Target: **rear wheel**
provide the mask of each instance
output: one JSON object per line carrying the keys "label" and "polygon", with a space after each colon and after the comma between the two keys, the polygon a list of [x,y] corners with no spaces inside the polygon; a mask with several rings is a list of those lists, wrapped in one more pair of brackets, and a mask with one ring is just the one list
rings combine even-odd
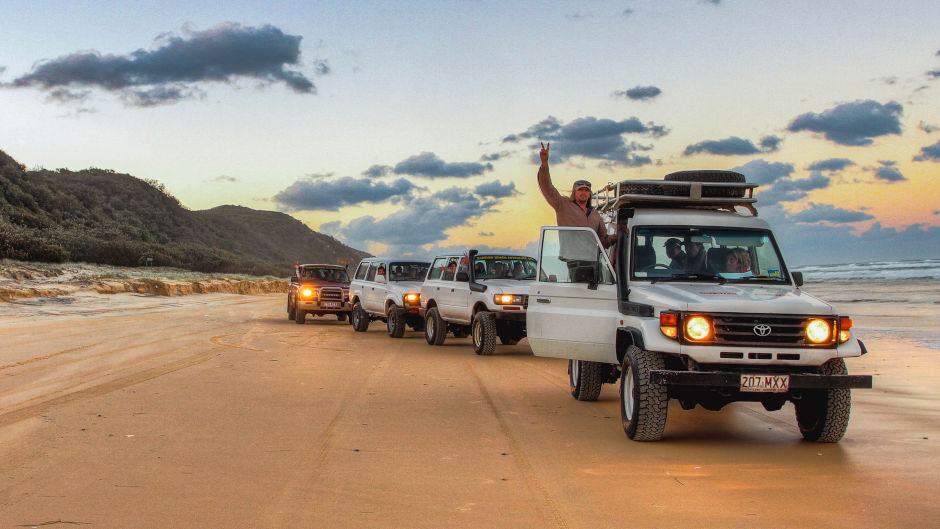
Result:
{"label": "rear wheel", "polygon": [[362,308],[360,303],[357,300],[353,305],[351,315],[351,323],[355,331],[359,332],[363,332],[367,331],[369,324],[369,316]]}
{"label": "rear wheel", "polygon": [[575,399],[582,401],[596,401],[601,391],[605,373],[605,365],[598,362],[575,360],[571,359],[568,365],[569,379],[569,383],[571,394]]}
{"label": "rear wheel", "polygon": [[622,424],[625,432],[630,439],[638,441],[656,441],[661,439],[664,431],[667,415],[668,396],[666,386],[650,383],[650,371],[664,369],[665,363],[663,356],[659,353],[643,350],[631,345],[624,356],[620,388]]}
{"label": "rear wheel", "polygon": [[337,320],[341,322],[346,320],[348,316],[348,313],[344,312],[340,312],[336,314],[337,318]]}
{"label": "rear wheel", "polygon": [[443,345],[446,335],[446,324],[439,314],[437,307],[433,307],[427,310],[425,321],[425,335],[427,343],[431,345]]}
{"label": "rear wheel", "polygon": [[391,338],[400,338],[403,336],[405,329],[405,323],[401,308],[392,305],[389,309],[387,317],[387,327],[388,333]]}
{"label": "rear wheel", "polygon": [[[806,440],[827,443],[839,442],[847,430],[851,405],[851,394],[849,389],[830,388],[814,391],[803,395],[801,399],[794,402],[796,410],[796,417],[801,433]],[[848,373],[843,359],[838,358],[829,361],[820,369],[822,375],[844,375]]]}
{"label": "rear wheel", "polygon": [[471,328],[474,350],[477,355],[491,355],[495,349],[496,343],[496,322],[493,313],[486,311],[481,311],[476,314],[473,320]]}

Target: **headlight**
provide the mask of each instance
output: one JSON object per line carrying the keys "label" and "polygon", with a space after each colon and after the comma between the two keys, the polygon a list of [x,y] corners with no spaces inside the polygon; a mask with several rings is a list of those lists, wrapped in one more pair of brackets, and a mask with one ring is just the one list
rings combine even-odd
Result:
{"label": "headlight", "polygon": [[419,305],[420,299],[420,293],[408,293],[403,296],[404,303],[407,305],[411,305],[415,306]]}
{"label": "headlight", "polygon": [[305,298],[311,298],[315,297],[316,292],[314,289],[310,288],[303,288],[301,291],[301,296]]}
{"label": "headlight", "polygon": [[494,303],[501,305],[521,305],[524,303],[523,296],[519,295],[507,294],[498,294],[494,296]]}
{"label": "headlight", "polygon": [[829,343],[832,333],[829,322],[821,319],[812,319],[807,324],[805,334],[808,341],[815,344]]}
{"label": "headlight", "polygon": [[686,337],[692,341],[706,341],[712,339],[712,328],[711,323],[708,318],[701,316],[690,316],[685,322],[684,328]]}

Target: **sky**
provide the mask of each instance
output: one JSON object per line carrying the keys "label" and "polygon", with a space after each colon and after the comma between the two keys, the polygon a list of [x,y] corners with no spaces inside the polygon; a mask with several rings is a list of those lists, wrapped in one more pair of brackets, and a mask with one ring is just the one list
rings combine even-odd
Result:
{"label": "sky", "polygon": [[536,184],[539,142],[551,143],[551,173],[557,188],[566,195],[575,179],[589,179],[597,186],[625,179],[660,179],[669,172],[690,169],[735,169],[757,184],[758,215],[769,221],[791,265],[940,258],[940,42],[938,2],[681,0],[544,2],[469,0],[342,2],[115,2],[4,0],[0,37],[0,148],[29,168],[80,170],[95,166],[160,182],[189,209],[198,210],[229,204],[285,212],[355,248],[390,256],[428,256],[443,250],[475,248],[535,254],[540,226],[555,222]]}

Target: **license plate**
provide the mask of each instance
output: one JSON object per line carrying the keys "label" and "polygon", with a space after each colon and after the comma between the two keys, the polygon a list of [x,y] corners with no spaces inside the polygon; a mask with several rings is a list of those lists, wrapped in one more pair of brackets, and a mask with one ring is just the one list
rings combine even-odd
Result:
{"label": "license plate", "polygon": [[340,308],[340,302],[330,301],[325,301],[321,302],[321,308]]}
{"label": "license plate", "polygon": [[780,393],[789,391],[789,375],[771,375],[749,374],[742,374],[740,380],[740,390],[743,392],[771,392]]}

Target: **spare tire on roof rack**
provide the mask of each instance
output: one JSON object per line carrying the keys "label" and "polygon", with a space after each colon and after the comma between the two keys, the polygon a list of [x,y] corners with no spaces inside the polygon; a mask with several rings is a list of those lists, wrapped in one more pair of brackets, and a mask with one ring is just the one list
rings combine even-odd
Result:
{"label": "spare tire on roof rack", "polygon": [[[688,170],[684,171],[679,171],[667,174],[664,178],[665,181],[688,182],[729,183],[745,183],[746,179],[744,175],[738,172],[723,170]],[[745,189],[741,188],[714,186],[703,187],[702,192],[702,198],[717,198],[724,197],[739,198],[745,196]],[[667,189],[666,194],[672,194],[669,189]]]}

